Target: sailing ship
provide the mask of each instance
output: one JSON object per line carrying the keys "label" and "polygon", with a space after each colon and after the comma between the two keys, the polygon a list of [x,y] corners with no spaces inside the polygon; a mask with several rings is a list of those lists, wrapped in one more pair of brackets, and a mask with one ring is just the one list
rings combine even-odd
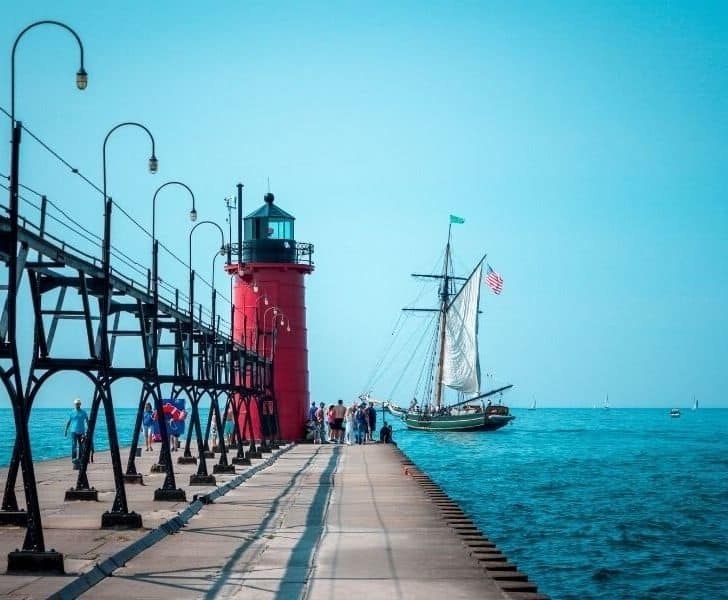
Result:
{"label": "sailing ship", "polygon": [[606,410],[610,409],[609,408],[609,400],[608,395],[607,393],[605,400],[603,408]]}
{"label": "sailing ship", "polygon": [[527,409],[530,410],[535,410],[536,408],[536,400],[534,396],[531,406]]}
{"label": "sailing ship", "polygon": [[698,408],[698,401],[696,397],[694,395],[693,397],[693,405],[692,410],[697,410]]}
{"label": "sailing ship", "polygon": [[[451,255],[451,226],[445,251],[443,271],[439,274],[414,276],[440,279],[439,288],[439,307],[431,309],[407,308],[402,310],[437,313],[437,336],[427,357],[425,366],[430,375],[424,397],[418,402],[415,398],[406,409],[389,401],[383,404],[392,414],[401,418],[408,428],[416,430],[437,431],[459,431],[496,430],[506,425],[514,419],[506,405],[502,404],[502,393],[511,388],[511,383],[481,393],[481,378],[477,339],[481,288],[486,256],[481,259],[467,278],[454,276]],[[491,401],[494,396],[498,397],[497,404]],[[493,271],[488,267],[486,277]]]}

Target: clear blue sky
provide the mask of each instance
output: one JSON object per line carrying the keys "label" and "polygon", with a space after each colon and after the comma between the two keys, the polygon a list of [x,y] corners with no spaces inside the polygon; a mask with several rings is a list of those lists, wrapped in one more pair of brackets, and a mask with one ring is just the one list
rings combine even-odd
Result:
{"label": "clear blue sky", "polygon": [[[449,212],[467,219],[455,232],[456,263],[466,271],[485,250],[506,281],[502,296],[485,295],[482,350],[484,369],[517,386],[507,401],[523,407],[535,395],[542,406],[592,406],[609,393],[611,406],[686,406],[694,392],[705,406],[728,406],[728,316],[728,195],[726,190],[728,123],[728,14],[723,3],[446,2],[368,3],[166,2],[38,2],[6,6],[0,26],[2,106],[9,107],[9,52],[16,33],[40,17],[62,20],[76,29],[85,44],[89,87],[83,94],[74,88],[78,52],[70,36],[50,28],[26,35],[17,54],[17,116],[95,182],[101,180],[101,144],[108,129],[120,121],[139,120],[155,134],[161,172],[147,175],[148,142],[136,131],[119,132],[109,148],[109,192],[131,215],[150,226],[152,192],[162,182],[179,178],[195,190],[200,217],[225,222],[224,197],[244,182],[246,214],[261,204],[268,176],[279,205],[296,216],[297,239],[315,244],[316,272],[306,280],[312,398],[327,402],[359,394],[401,308],[417,294],[409,273],[431,269],[444,243]],[[102,226],[101,198],[26,138],[23,145],[22,182],[48,195],[98,234]],[[188,198],[173,188],[160,197],[159,238],[186,261]],[[148,265],[149,241],[117,213],[113,232],[115,244]],[[65,405],[77,393],[90,398],[90,389],[77,375],[60,378],[38,399],[41,405]],[[217,233],[200,229],[194,267],[208,278]],[[186,271],[169,256],[162,257],[162,276],[184,288]],[[137,392],[129,385],[115,396],[120,405],[133,405]],[[8,173],[8,144],[0,148],[0,172]],[[74,345],[74,337],[62,331],[58,344]],[[216,281],[227,296],[227,282],[220,271]]]}

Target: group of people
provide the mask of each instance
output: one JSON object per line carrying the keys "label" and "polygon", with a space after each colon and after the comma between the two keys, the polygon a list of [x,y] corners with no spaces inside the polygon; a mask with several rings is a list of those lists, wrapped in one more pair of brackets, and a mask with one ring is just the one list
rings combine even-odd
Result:
{"label": "group of people", "polygon": [[[327,406],[322,401],[317,407],[316,402],[312,402],[307,415],[309,432],[314,444],[333,443],[352,445],[353,444],[363,444],[374,441],[377,418],[374,403],[356,402],[349,406],[345,406],[343,400],[339,399],[337,403]],[[380,432],[380,441],[391,442],[391,427],[385,423]]]}

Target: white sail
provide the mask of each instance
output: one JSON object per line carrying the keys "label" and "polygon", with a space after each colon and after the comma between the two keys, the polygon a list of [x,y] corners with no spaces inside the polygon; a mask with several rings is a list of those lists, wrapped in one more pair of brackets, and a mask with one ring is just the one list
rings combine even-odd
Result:
{"label": "white sail", "polygon": [[482,266],[479,265],[449,306],[447,310],[442,366],[442,384],[464,393],[478,393],[480,389],[480,372],[478,354],[477,334],[479,299]]}

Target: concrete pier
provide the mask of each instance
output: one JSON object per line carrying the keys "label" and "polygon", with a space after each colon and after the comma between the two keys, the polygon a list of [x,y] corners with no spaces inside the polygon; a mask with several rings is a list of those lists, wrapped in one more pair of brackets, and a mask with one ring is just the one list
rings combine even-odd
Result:
{"label": "concrete pier", "polygon": [[[146,485],[128,485],[129,506],[142,515],[144,529],[124,531],[100,530],[100,516],[112,501],[112,483],[107,453],[99,453],[89,472],[90,481],[99,491],[99,502],[64,502],[64,493],[72,476],[70,459],[37,464],[47,545],[65,553],[66,576],[0,575],[0,597],[161,598],[339,599],[376,598],[503,598],[546,599],[481,533],[444,493],[403,456],[395,446],[373,444],[364,446],[302,445],[285,447],[235,474],[216,476],[219,489],[186,486],[195,465],[180,466],[179,486],[186,488],[188,503],[153,502],[153,490],[161,484],[163,474],[148,475],[153,457],[137,459]],[[21,545],[23,529],[5,526],[0,532],[0,567],[4,572],[7,552]],[[203,501],[192,502],[194,494],[209,494]]]}

